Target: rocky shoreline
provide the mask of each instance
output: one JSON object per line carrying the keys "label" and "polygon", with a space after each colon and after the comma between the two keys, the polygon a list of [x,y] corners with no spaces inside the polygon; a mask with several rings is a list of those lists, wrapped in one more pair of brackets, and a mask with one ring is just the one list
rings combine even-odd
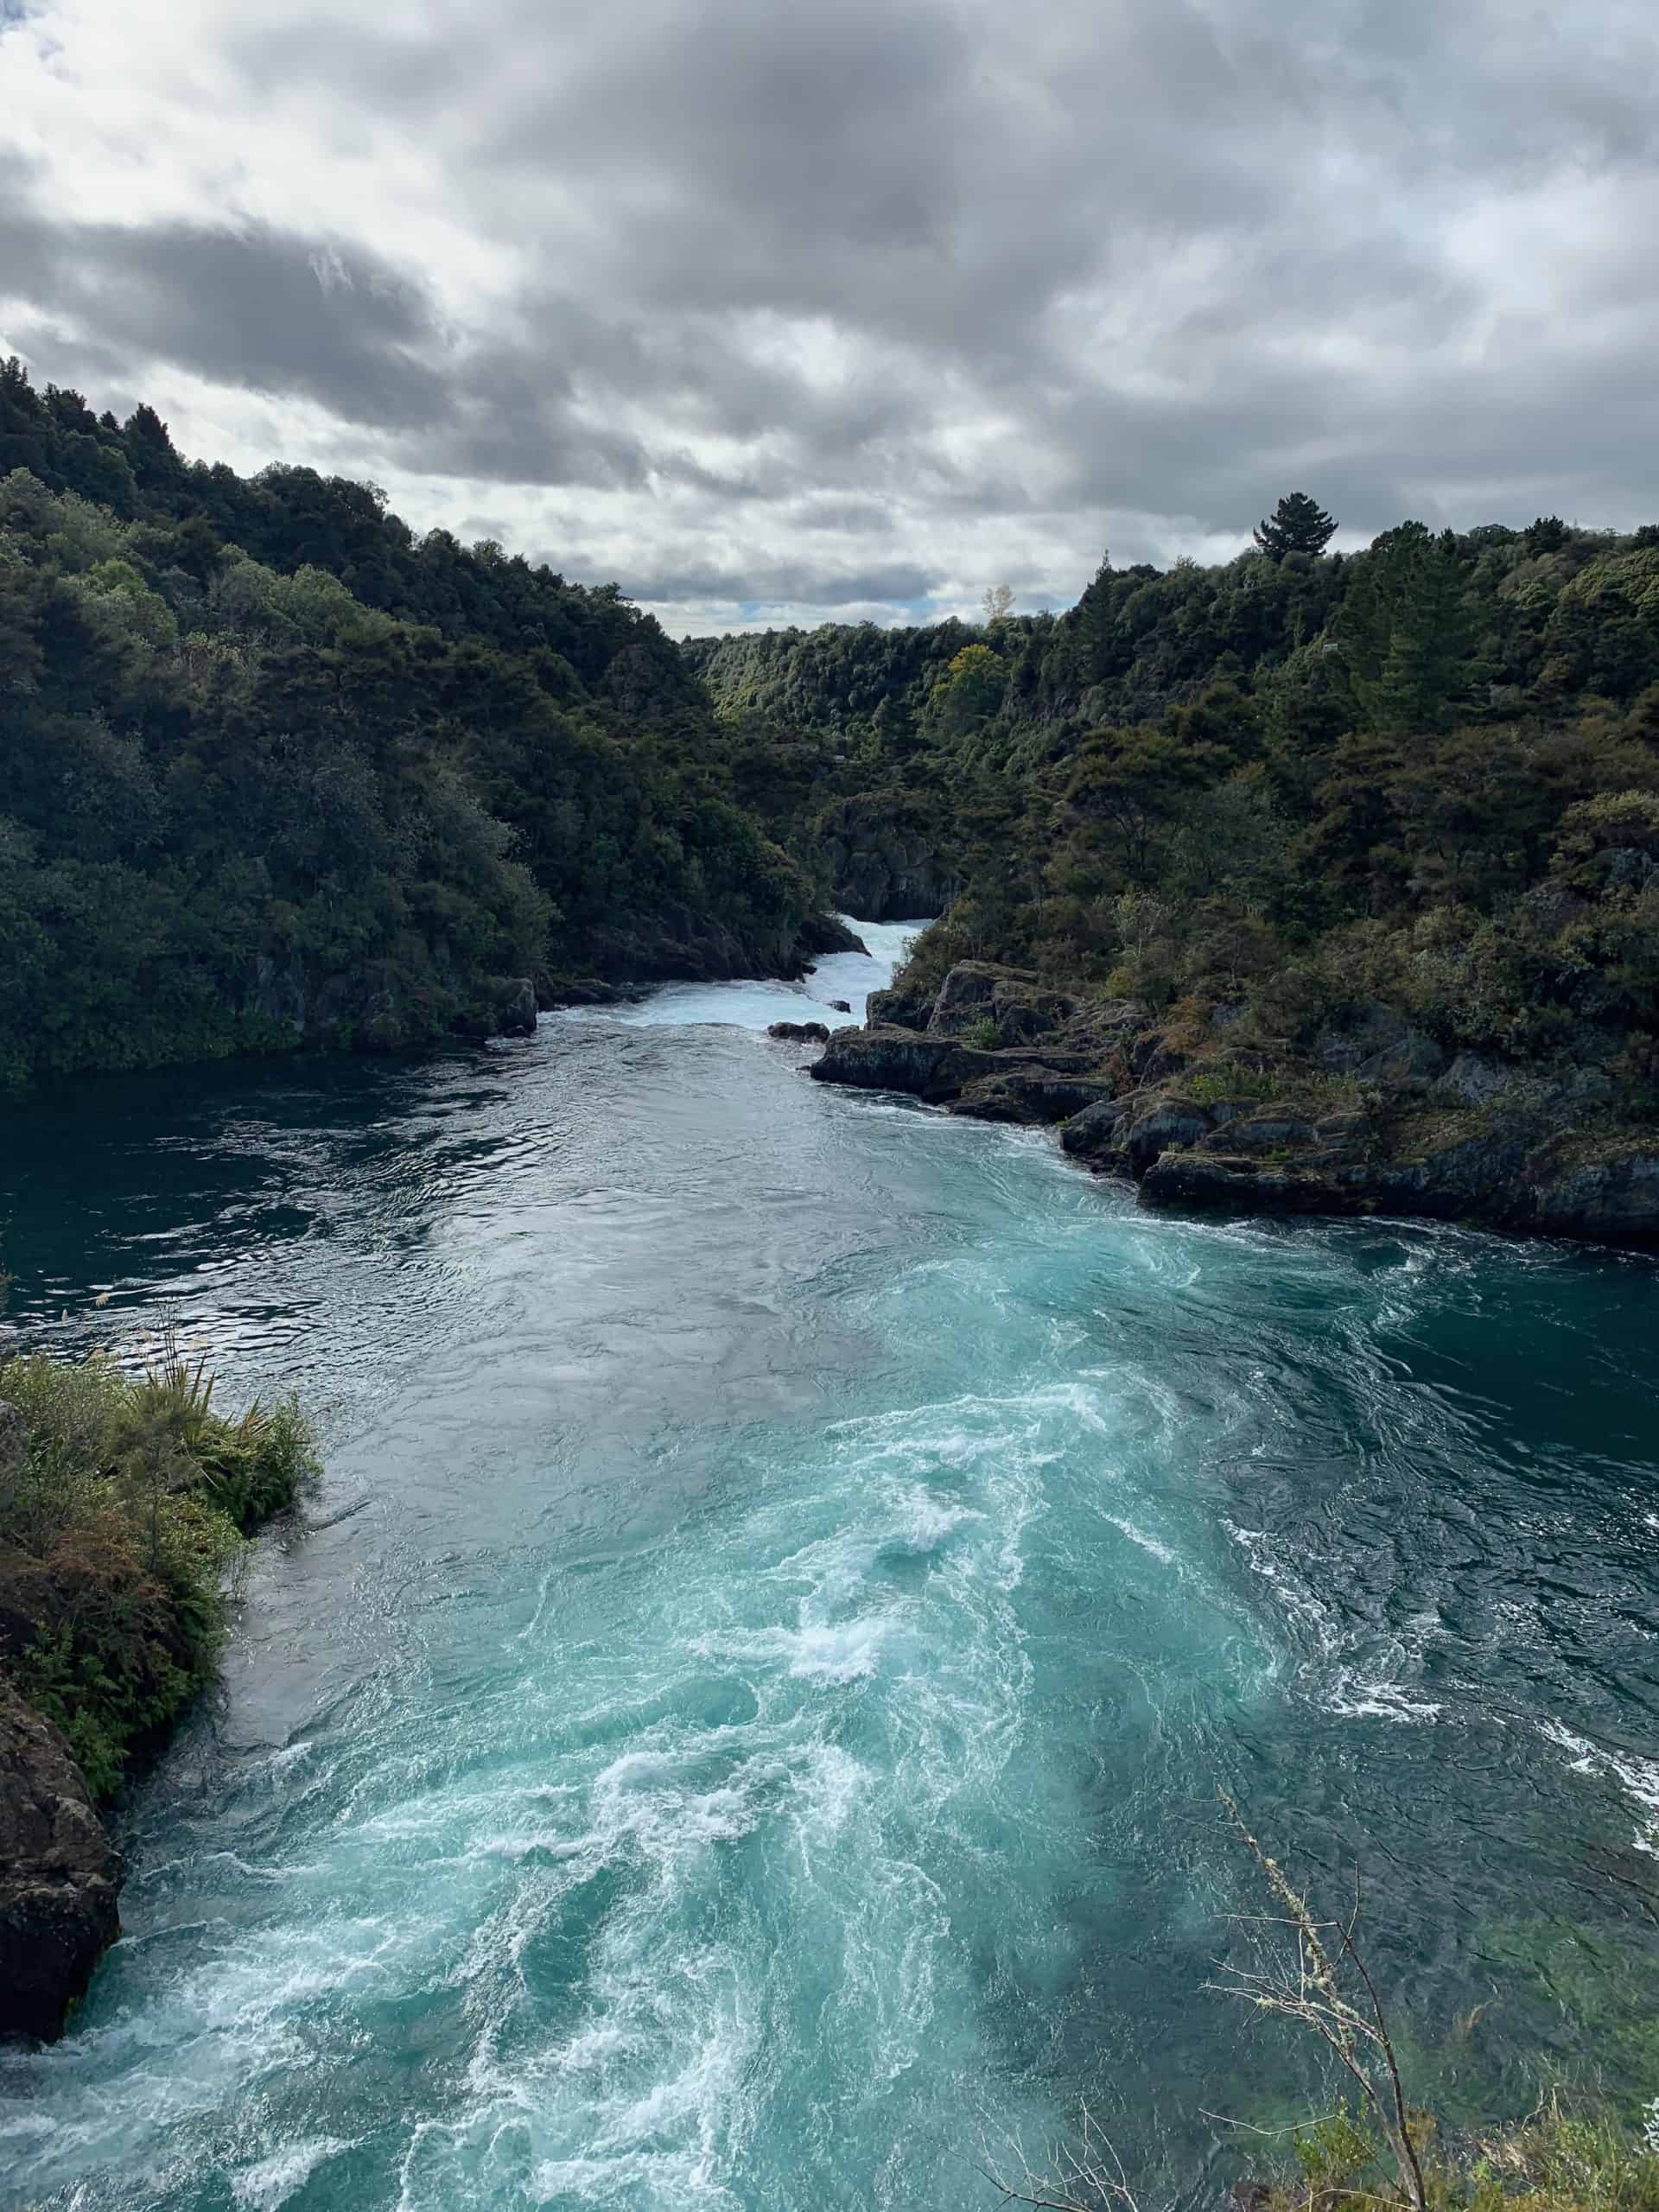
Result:
{"label": "rocky shoreline", "polygon": [[125,1866],[108,1834],[80,1768],[57,1727],[23,1700],[0,1675],[0,2036],[54,2041],[85,1993],[99,1961],[119,1934],[118,1898]]}
{"label": "rocky shoreline", "polygon": [[1243,1216],[1412,1216],[1585,1241],[1659,1249],[1659,1135],[1617,1117],[1611,1083],[1593,1066],[1561,1072],[1443,1050],[1382,1004],[1367,1005],[1299,1054],[1230,1042],[1228,1009],[1217,1009],[1202,1035],[1177,1028],[1131,1001],[1079,999],[1017,968],[973,961],[957,963],[933,994],[906,985],[872,995],[867,1026],[836,1029],[809,1072],[820,1081],[906,1093],[968,1118],[1058,1128],[1065,1153],[1093,1171],[1130,1177],[1143,1207]]}

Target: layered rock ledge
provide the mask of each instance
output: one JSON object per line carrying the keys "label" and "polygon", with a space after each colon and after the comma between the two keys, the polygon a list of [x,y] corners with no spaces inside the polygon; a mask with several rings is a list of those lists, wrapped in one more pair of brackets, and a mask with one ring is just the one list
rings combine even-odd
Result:
{"label": "layered rock ledge", "polygon": [[1597,1068],[1541,1070],[1463,1053],[1452,1058],[1384,1006],[1368,1005],[1299,1052],[1233,1045],[1224,1011],[1196,1039],[1130,1001],[1082,999],[1015,967],[965,961],[931,995],[901,977],[871,999],[868,1025],[836,1029],[810,1072],[817,1080],[900,1092],[970,1118],[1058,1127],[1065,1151],[1090,1169],[1133,1179],[1142,1206],[1240,1215],[1413,1216],[1592,1241],[1659,1248],[1659,1136],[1611,1110],[1611,1085]]}

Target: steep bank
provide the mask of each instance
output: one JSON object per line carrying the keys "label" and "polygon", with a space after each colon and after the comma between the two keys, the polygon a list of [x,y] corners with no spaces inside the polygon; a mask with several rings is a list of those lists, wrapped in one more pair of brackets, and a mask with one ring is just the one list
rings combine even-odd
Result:
{"label": "steep bank", "polygon": [[664,983],[713,984],[750,979],[796,982],[823,957],[862,951],[861,941],[849,923],[833,914],[817,913],[770,938],[740,937],[721,924],[683,907],[650,926],[624,924],[593,931],[583,947],[586,957],[564,973],[543,974],[537,981],[537,1000],[542,1009],[637,999],[645,987]]}
{"label": "steep bank", "polygon": [[799,972],[828,887],[782,850],[742,796],[706,694],[657,626],[609,587],[585,588],[486,543],[465,549],[441,531],[417,540],[370,486],[278,467],[250,480],[181,459],[151,410],[100,420],[72,392],[35,390],[17,363],[0,363],[0,1099],[41,1080],[303,1047],[385,1052],[446,1036],[524,1035],[563,982]]}
{"label": "steep bank", "polygon": [[0,2037],[20,2036],[50,2041],[62,2033],[68,2014],[84,1996],[94,1968],[119,1932],[118,1899],[125,1868],[98,1813],[90,1788],[60,1732],[16,1692],[0,1673]]}
{"label": "steep bank", "polygon": [[213,1674],[226,1620],[225,1578],[246,1535],[292,1505],[319,1471],[309,1432],[291,1399],[228,1418],[213,1411],[213,1378],[180,1353],[168,1322],[148,1371],[129,1376],[104,1357],[64,1362],[41,1353],[0,1359],[0,2035],[55,2038],[118,1929],[118,1901],[124,1869],[96,1808],[159,1744]]}
{"label": "steep bank", "polygon": [[840,910],[872,922],[884,923],[942,915],[960,887],[960,875],[944,854],[946,839],[937,810],[899,791],[867,795],[842,802],[811,825],[810,843],[833,881],[835,902]]}
{"label": "steep bank", "polygon": [[[746,760],[759,761],[767,742],[801,769],[832,860],[844,870],[868,852],[860,896],[881,899],[893,863],[879,849],[885,818],[901,864],[913,821],[956,895],[918,947],[903,989],[925,1002],[962,962],[1001,962],[1084,1004],[1138,1007],[1131,1047],[1205,1084],[1182,1167],[1157,1168],[1146,1190],[1222,1208],[1400,1208],[1596,1236],[1648,1233],[1647,1161],[1659,1147],[1659,525],[1614,533],[1541,517],[1524,531],[1491,524],[1437,533],[1408,520],[1351,556],[1264,546],[1214,567],[1103,566],[1071,610],[890,632],[863,626],[698,645],[693,654]],[[1219,1115],[1243,1131],[1244,1100],[1274,1110],[1229,1149]],[[1124,1156],[1109,1126],[1095,1142],[1103,1161]],[[950,1096],[950,1071],[909,1077]]]}
{"label": "steep bank", "polygon": [[868,1025],[836,1030],[811,1071],[817,1080],[909,1093],[974,1119],[1058,1126],[1066,1154],[1094,1170],[1133,1177],[1143,1206],[1242,1215],[1414,1216],[1593,1241],[1659,1248],[1659,1143],[1649,1127],[1620,1116],[1611,1080],[1597,1066],[1552,1071],[1464,1053],[1449,1061],[1433,1040],[1382,1004],[1362,1008],[1350,1024],[1321,1032],[1305,1058],[1241,1040],[1236,1017],[1195,1026],[1154,1019],[1134,1001],[1083,996],[1045,986],[1034,972],[982,963],[958,963],[933,995],[901,976],[872,1002]]}

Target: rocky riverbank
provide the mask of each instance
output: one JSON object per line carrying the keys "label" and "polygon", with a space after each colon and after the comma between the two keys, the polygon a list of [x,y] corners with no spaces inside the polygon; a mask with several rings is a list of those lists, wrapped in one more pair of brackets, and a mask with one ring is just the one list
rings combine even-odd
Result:
{"label": "rocky riverbank", "polygon": [[133,1376],[105,1357],[65,1361],[43,1353],[0,1357],[0,2035],[53,2040],[82,1997],[99,1959],[119,1933],[118,1904],[124,1866],[99,1812],[213,1677],[226,1622],[226,1569],[251,1531],[296,1503],[318,1471],[311,1433],[293,1401],[227,1416],[213,1408],[213,1376],[181,1353],[169,1329],[148,1372]]}
{"label": "rocky riverbank", "polygon": [[871,999],[867,1027],[836,1029],[810,1072],[817,1080],[905,1092],[974,1119],[1058,1126],[1065,1152],[1092,1170],[1131,1177],[1141,1205],[1242,1215],[1410,1215],[1613,1243],[1659,1248],[1659,1135],[1621,1116],[1612,1084],[1597,1066],[1541,1068],[1465,1052],[1452,1057],[1382,1004],[1367,1005],[1298,1052],[1231,1041],[1237,1023],[1220,1007],[1200,1029],[1161,1020],[1132,1001],[1080,998],[1047,986],[1033,972],[979,961],[953,966],[935,994],[896,985]]}
{"label": "rocky riverbank", "polygon": [[25,1702],[0,1676],[0,2033],[49,2040],[61,2033],[68,2012],[83,1997],[98,1961],[119,1933],[118,1904],[124,1865],[103,1824],[82,1772],[58,1728]]}

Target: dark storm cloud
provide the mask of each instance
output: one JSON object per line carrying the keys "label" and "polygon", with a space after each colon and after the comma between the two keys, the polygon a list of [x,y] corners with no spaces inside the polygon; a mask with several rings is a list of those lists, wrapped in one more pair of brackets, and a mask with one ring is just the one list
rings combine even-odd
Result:
{"label": "dark storm cloud", "polygon": [[173,222],[136,230],[117,225],[56,223],[16,195],[0,237],[0,293],[48,307],[93,329],[105,349],[177,361],[208,379],[305,397],[349,416],[409,427],[431,421],[445,405],[444,381],[415,350],[434,335],[429,308],[415,290],[373,257],[357,251],[349,262],[329,246],[253,226],[234,230]]}
{"label": "dark storm cloud", "polygon": [[[616,0],[606,10],[549,10],[541,0],[389,0],[372,22],[340,0],[245,0],[212,35],[226,117],[260,221],[204,204],[143,219],[118,207],[64,215],[50,90],[35,90],[41,182],[0,238],[0,294],[29,312],[36,355],[168,363],[219,386],[302,400],[333,418],[329,452],[413,483],[459,479],[458,498],[533,543],[535,496],[563,490],[559,522],[651,600],[907,603],[1007,575],[1064,575],[1108,536],[1122,556],[1236,543],[1280,491],[1306,483],[1364,536],[1401,517],[1524,518],[1541,505],[1614,523],[1659,508],[1646,363],[1659,332],[1659,35],[1646,0],[1589,0],[1568,12],[1507,0],[855,0],[807,10],[763,0]],[[58,69],[134,69],[133,10],[165,41],[165,0],[45,0]]]}

